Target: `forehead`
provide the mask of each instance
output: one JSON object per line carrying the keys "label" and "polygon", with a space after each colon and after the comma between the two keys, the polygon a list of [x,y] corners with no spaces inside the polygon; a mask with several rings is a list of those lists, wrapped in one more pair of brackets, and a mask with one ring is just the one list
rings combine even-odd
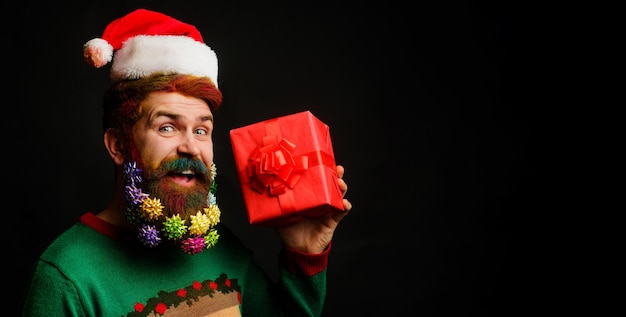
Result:
{"label": "forehead", "polygon": [[139,112],[145,114],[153,113],[156,111],[170,111],[183,114],[188,113],[193,113],[199,115],[211,115],[211,111],[206,101],[202,99],[185,95],[175,92],[152,92],[141,102]]}

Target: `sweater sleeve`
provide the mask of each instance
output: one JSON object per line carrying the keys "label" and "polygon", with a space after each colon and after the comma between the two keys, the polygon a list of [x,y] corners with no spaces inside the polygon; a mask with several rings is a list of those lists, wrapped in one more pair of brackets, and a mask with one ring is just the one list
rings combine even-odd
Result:
{"label": "sweater sleeve", "polygon": [[279,263],[279,277],[278,281],[279,293],[284,297],[287,302],[293,303],[287,316],[321,316],[325,302],[327,282],[326,277],[326,271],[331,244],[329,245],[324,252],[317,254],[306,254],[293,249],[285,248],[281,251]]}
{"label": "sweater sleeve", "polygon": [[291,273],[304,275],[307,276],[313,276],[323,271],[327,268],[329,255],[332,243],[320,254],[307,254],[291,248],[285,248],[281,251],[280,258],[280,264],[285,266]]}
{"label": "sweater sleeve", "polygon": [[328,262],[329,246],[322,254],[306,254],[292,249],[282,248],[279,259],[279,275],[276,284],[269,282],[266,274],[262,273],[256,265],[251,265],[246,277],[246,285],[245,290],[242,294],[242,316],[321,316],[326,294],[326,266]]}

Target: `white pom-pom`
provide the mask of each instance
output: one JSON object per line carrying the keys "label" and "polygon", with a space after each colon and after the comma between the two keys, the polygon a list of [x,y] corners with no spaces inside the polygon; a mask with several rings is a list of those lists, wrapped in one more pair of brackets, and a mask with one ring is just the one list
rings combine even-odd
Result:
{"label": "white pom-pom", "polygon": [[108,42],[103,39],[99,38],[95,38],[90,40],[84,44],[83,52],[83,56],[86,62],[94,67],[99,68],[105,65],[111,61],[113,56],[113,47]]}

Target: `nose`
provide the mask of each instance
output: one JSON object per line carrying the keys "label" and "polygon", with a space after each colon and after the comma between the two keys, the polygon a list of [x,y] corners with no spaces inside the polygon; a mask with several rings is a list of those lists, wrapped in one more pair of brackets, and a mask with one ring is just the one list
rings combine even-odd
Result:
{"label": "nose", "polygon": [[186,133],[181,137],[181,141],[177,149],[180,154],[185,154],[189,156],[197,156],[201,153],[200,148],[200,141],[195,138],[193,133]]}

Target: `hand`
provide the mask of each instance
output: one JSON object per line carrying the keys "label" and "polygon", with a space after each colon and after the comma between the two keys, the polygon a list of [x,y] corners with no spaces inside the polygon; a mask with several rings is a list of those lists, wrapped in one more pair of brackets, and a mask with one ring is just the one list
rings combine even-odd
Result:
{"label": "hand", "polygon": [[[305,253],[316,254],[323,252],[331,241],[335,230],[339,223],[352,208],[352,205],[349,200],[343,198],[344,211],[339,213],[335,213],[312,219],[308,219],[280,227],[275,228],[283,245],[300,251]],[[344,198],[348,188],[347,183],[343,180],[344,170],[344,166],[337,165],[338,184],[343,196]]]}

